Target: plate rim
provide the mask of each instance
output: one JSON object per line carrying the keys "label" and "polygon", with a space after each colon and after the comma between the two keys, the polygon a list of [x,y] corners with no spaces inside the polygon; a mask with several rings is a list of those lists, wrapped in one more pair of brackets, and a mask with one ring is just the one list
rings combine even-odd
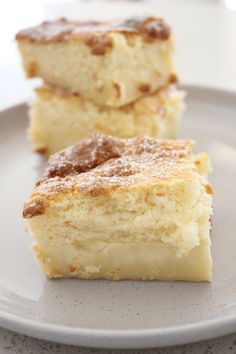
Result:
{"label": "plate rim", "polygon": [[220,319],[214,319],[172,327],[160,329],[153,328],[125,330],[125,329],[118,330],[110,329],[93,329],[76,327],[76,328],[60,325],[48,324],[28,319],[23,319],[16,315],[10,314],[0,310],[0,324],[5,328],[26,335],[40,339],[71,345],[77,345],[96,348],[132,349],[139,348],[147,348],[172,346],[191,343],[213,338],[232,333],[236,330],[236,315],[229,315],[225,316]]}
{"label": "plate rim", "polygon": [[[0,326],[9,330],[12,330],[19,333],[37,338],[65,344],[76,345],[98,348],[118,348],[122,349],[163,347],[190,343],[211,338],[229,334],[236,331],[236,314],[227,315],[216,319],[211,319],[182,325],[163,328],[127,329],[98,329],[78,327],[72,327],[49,323],[40,322],[12,314],[0,309]],[[196,85],[182,85],[180,88],[185,90],[191,94],[197,91],[208,94],[214,94],[233,99],[236,108],[236,92],[231,90],[206,86]],[[13,109],[18,109],[26,106],[26,101],[12,106],[2,110],[0,108],[0,116]]]}

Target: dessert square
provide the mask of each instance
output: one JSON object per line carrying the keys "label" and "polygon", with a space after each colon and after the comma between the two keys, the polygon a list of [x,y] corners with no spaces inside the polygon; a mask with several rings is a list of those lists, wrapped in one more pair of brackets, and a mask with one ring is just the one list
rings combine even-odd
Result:
{"label": "dessert square", "polygon": [[46,82],[64,88],[71,92],[79,94],[83,99],[91,100],[100,105],[115,107],[123,106],[145,95],[154,93],[160,88],[176,81],[172,59],[174,48],[172,35],[169,27],[163,19],[152,17],[132,18],[127,20],[110,22],[80,21],[69,21],[65,19],[45,22],[38,26],[20,31],[16,36],[27,77],[40,77]]}
{"label": "dessert square", "polygon": [[205,176],[210,167],[207,155],[203,153],[196,156],[192,154],[193,141],[184,140],[158,140],[146,137],[130,139],[120,139],[95,133],[77,144],[59,152],[52,156],[41,179],[37,183],[35,189],[24,207],[23,216],[28,220],[28,228],[34,239],[33,248],[44,271],[50,278],[73,277],[88,279],[102,278],[116,280],[124,279],[145,280],[165,280],[210,281],[212,274],[212,263],[210,251],[210,218],[212,214],[212,189]]}
{"label": "dessert square", "polygon": [[184,93],[172,87],[163,89],[152,95],[147,96],[121,108],[101,107],[91,101],[85,100],[76,94],[72,94],[60,88],[48,85],[44,86],[36,90],[36,98],[32,104],[30,114],[30,123],[29,136],[33,143],[34,150],[49,155],[75,143],[90,134],[96,132],[123,138],[128,138],[147,135],[147,136],[163,138],[176,138],[178,130],[180,118],[183,107],[183,101]]}

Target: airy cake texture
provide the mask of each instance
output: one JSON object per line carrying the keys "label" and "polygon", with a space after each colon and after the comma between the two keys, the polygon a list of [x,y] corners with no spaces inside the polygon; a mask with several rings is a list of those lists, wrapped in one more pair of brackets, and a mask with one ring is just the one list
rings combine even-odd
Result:
{"label": "airy cake texture", "polygon": [[51,154],[77,142],[91,133],[96,132],[123,138],[128,138],[146,135],[153,137],[168,138],[176,138],[179,124],[180,117],[183,106],[183,92],[171,87],[162,90],[150,96],[142,98],[122,108],[115,108],[101,107],[91,101],[84,100],[79,96],[75,94],[71,94],[64,90],[48,85],[46,85],[36,90],[36,98],[32,105],[30,113],[30,125],[29,134],[35,150],[42,153]]}
{"label": "airy cake texture", "polygon": [[145,18],[135,18],[120,22],[104,23],[91,21],[83,22],[68,21],[64,19],[50,22],[45,22],[36,27],[20,31],[16,37],[22,57],[24,69],[28,77],[40,77],[46,82],[79,94],[84,100],[91,100],[99,105],[115,107],[122,106],[148,94],[154,93],[160,88],[176,81],[172,59],[174,49],[173,40],[169,26],[162,19],[151,17]]}
{"label": "airy cake texture", "polygon": [[44,174],[38,182],[29,200],[25,203],[23,214],[28,222],[28,228],[34,239],[33,248],[46,274],[51,278],[64,277],[76,277],[89,279],[102,278],[117,280],[122,279],[207,281],[211,280],[212,266],[210,251],[210,219],[212,212],[212,189],[204,176],[210,167],[207,155],[203,153],[196,156],[192,155],[192,141],[180,140],[158,140],[146,137],[122,139],[95,134],[85,139],[78,144],[61,151],[50,158]]}

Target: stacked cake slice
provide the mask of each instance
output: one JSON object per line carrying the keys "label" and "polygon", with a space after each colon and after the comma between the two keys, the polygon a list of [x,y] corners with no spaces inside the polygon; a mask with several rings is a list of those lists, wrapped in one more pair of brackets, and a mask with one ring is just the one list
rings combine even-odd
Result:
{"label": "stacked cake slice", "polygon": [[172,60],[174,48],[172,35],[169,27],[163,20],[158,18],[149,17],[128,20],[121,22],[104,23],[98,22],[75,22],[62,19],[51,22],[45,22],[39,26],[21,31],[16,36],[22,56],[24,68],[28,77],[41,77],[44,81],[44,85],[36,91],[36,99],[32,104],[30,135],[34,143],[35,150],[50,154],[78,141],[92,132],[97,132],[125,138],[147,135],[154,137],[169,138],[175,138],[177,133],[179,120],[182,108],[183,94],[174,87],[176,80]]}

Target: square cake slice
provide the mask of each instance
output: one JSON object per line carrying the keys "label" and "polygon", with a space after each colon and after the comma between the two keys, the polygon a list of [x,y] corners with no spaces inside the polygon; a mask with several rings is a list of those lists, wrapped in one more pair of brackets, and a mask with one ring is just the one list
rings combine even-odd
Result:
{"label": "square cake slice", "polygon": [[101,107],[91,101],[85,100],[78,95],[69,93],[63,89],[48,85],[44,86],[36,90],[36,98],[32,104],[30,115],[30,125],[29,134],[34,146],[34,150],[49,155],[78,142],[80,140],[90,134],[96,132],[117,137],[128,138],[147,135],[147,136],[163,138],[176,138],[178,130],[180,118],[183,107],[183,99],[184,93],[172,87],[165,88],[152,95],[140,99],[126,106],[121,108]]}
{"label": "square cake slice", "polygon": [[192,155],[192,141],[180,140],[158,140],[146,137],[130,139],[121,139],[95,134],[77,144],[59,152],[50,158],[44,174],[38,182],[29,200],[24,204],[23,216],[28,220],[28,229],[34,238],[33,248],[44,271],[50,278],[75,277],[88,279],[103,278],[115,280],[125,279],[144,280],[165,280],[210,281],[212,274],[212,263],[210,251],[210,220],[212,212],[212,189],[205,176],[210,165],[207,155],[203,153],[196,156]]}
{"label": "square cake slice", "polygon": [[172,59],[174,49],[173,40],[169,26],[160,18],[149,17],[129,19],[124,21],[105,23],[92,21],[88,22],[70,21],[63,19],[50,22],[45,22],[36,27],[20,31],[16,36],[23,62],[24,69],[28,77],[40,77],[46,82],[64,88],[73,93],[77,93],[84,99],[93,101],[100,105],[116,107],[129,103],[145,95],[156,92],[159,88],[167,85],[171,82],[176,81]]}

